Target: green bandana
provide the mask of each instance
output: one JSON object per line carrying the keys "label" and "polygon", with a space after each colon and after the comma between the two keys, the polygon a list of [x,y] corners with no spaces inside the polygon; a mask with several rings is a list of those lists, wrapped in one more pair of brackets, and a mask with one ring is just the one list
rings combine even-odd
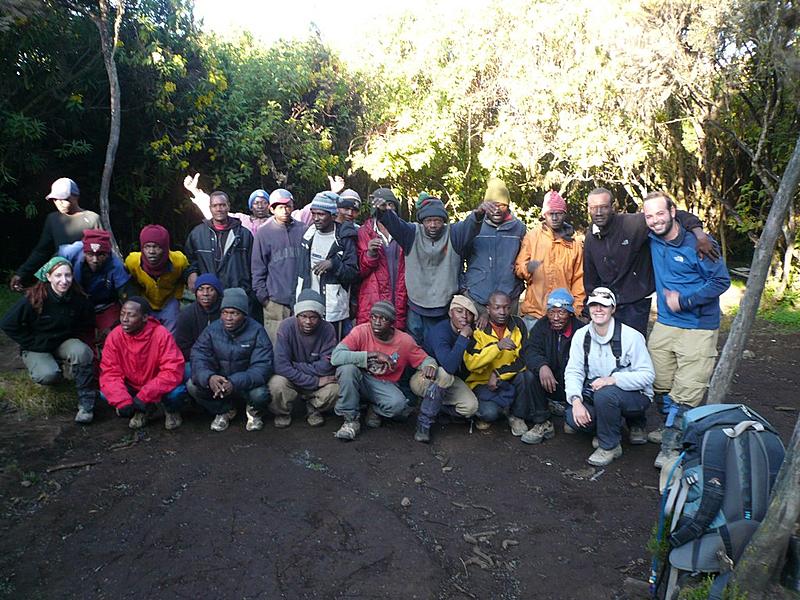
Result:
{"label": "green bandana", "polygon": [[55,267],[61,263],[66,264],[71,266],[71,264],[65,257],[56,256],[48,260],[35,274],[36,278],[43,282],[47,282],[47,274],[51,272]]}

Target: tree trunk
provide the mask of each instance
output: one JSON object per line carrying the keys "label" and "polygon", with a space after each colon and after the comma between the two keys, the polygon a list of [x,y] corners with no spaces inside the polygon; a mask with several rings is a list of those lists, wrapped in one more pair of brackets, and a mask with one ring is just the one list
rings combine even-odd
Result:
{"label": "tree trunk", "polygon": [[740,359],[748,339],[752,325],[755,319],[777,240],[782,233],[782,225],[789,207],[793,200],[800,178],[800,137],[782,178],[753,257],[746,289],[711,381],[708,399],[709,404],[724,402],[728,394]]}
{"label": "tree trunk", "polygon": [[758,600],[765,597],[771,579],[777,575],[782,564],[789,541],[800,513],[800,490],[798,486],[800,479],[800,419],[798,417],[785,459],[774,485],[772,497],[766,516],[746,548],[744,553],[734,571],[734,580],[740,591],[746,593],[748,600]]}
{"label": "tree trunk", "polygon": [[792,264],[794,257],[794,248],[797,232],[797,219],[794,209],[794,204],[790,203],[788,216],[786,224],[783,229],[785,248],[782,264],[781,280],[776,291],[776,298],[781,301],[792,279]]}

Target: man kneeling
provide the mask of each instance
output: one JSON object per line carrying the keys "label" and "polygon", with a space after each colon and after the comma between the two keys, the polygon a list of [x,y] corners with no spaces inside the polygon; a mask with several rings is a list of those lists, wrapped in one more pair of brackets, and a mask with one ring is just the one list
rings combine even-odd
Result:
{"label": "man kneeling", "polygon": [[359,404],[362,396],[369,404],[366,420],[367,427],[375,428],[381,425],[381,417],[396,418],[407,414],[408,402],[398,383],[407,365],[417,369],[411,380],[411,388],[417,390],[425,389],[426,393],[441,394],[453,383],[453,377],[437,366],[437,362],[421,349],[410,335],[394,328],[396,313],[394,306],[387,301],[378,301],[371,307],[370,322],[356,326],[334,349],[331,361],[337,367],[337,377],[339,384],[339,397],[334,412],[344,418],[344,423],[335,434],[338,439],[353,440],[360,431]]}
{"label": "man kneeling", "polygon": [[181,352],[169,331],[150,315],[150,306],[143,297],[131,297],[123,305],[120,312],[120,326],[112,329],[106,339],[101,358],[100,391],[110,405],[115,408],[118,415],[129,419],[129,428],[136,429],[143,427],[160,402],[165,411],[165,429],[175,429],[181,425],[180,409],[185,399],[186,389],[182,384],[185,362]]}
{"label": "man kneeling", "polygon": [[221,306],[220,319],[208,325],[198,339],[191,353],[191,368],[192,376],[187,385],[190,394],[202,407],[215,416],[211,426],[213,431],[224,431],[236,414],[236,402],[246,402],[247,431],[259,430],[263,428],[262,414],[269,404],[267,382],[273,371],[273,349],[265,330],[260,324],[248,316],[249,300],[245,291],[240,288],[225,289]]}

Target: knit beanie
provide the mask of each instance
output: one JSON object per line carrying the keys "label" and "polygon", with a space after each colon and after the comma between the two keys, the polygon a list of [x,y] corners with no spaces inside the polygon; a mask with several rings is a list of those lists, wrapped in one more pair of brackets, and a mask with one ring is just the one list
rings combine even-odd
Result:
{"label": "knit beanie", "polygon": [[324,318],[325,314],[325,307],[321,295],[313,289],[308,288],[301,291],[294,306],[293,311],[295,315],[308,311],[316,312],[320,317]]}
{"label": "knit beanie", "polygon": [[423,191],[419,194],[417,199],[415,203],[415,208],[417,211],[421,207],[423,202],[434,197],[429,194],[428,193]]}
{"label": "knit beanie", "polygon": [[434,217],[440,217],[446,222],[448,219],[448,215],[441,200],[431,197],[429,197],[422,202],[417,211],[417,219],[419,222],[423,222],[425,218]]}
{"label": "knit beanie", "polygon": [[210,285],[216,290],[219,295],[222,295],[224,292],[222,284],[218,278],[214,275],[210,273],[206,273],[197,277],[195,284],[195,289],[199,289],[202,285]]}
{"label": "knit beanie", "polygon": [[229,288],[224,290],[223,299],[221,305],[221,310],[227,308],[232,308],[238,310],[246,315],[248,314],[249,304],[249,300],[245,291],[241,288]]}
{"label": "knit beanie", "polygon": [[510,194],[505,182],[497,178],[493,178],[488,181],[486,191],[484,197],[484,201],[495,202],[506,205],[510,204]]}
{"label": "knit beanie", "polygon": [[248,208],[251,209],[254,202],[257,198],[261,198],[268,201],[269,200],[269,196],[265,190],[261,189],[255,189],[250,195],[248,201]]}
{"label": "knit beanie", "polygon": [[293,196],[288,190],[281,188],[276,188],[269,196],[269,205],[272,206],[276,204],[282,204],[292,202],[294,201]]}
{"label": "knit beanie", "polygon": [[90,252],[94,253],[101,252],[110,253],[111,247],[110,235],[107,231],[98,229],[88,229],[83,231],[83,249],[84,253]]}
{"label": "knit beanie", "polygon": [[454,295],[448,308],[451,310],[455,307],[460,307],[465,309],[471,313],[476,319],[479,317],[479,313],[473,301],[469,297],[462,295]]}
{"label": "knit beanie", "polygon": [[357,192],[351,189],[346,189],[339,195],[339,199],[336,205],[341,208],[345,208],[360,209],[361,203],[361,197]]}
{"label": "knit beanie", "polygon": [[385,301],[379,301],[374,303],[372,307],[370,313],[378,315],[383,316],[389,320],[393,323],[396,319],[396,310],[392,303]]}
{"label": "knit beanie", "polygon": [[550,212],[567,212],[567,205],[564,199],[555,191],[549,191],[544,197],[542,209],[542,214],[544,215]]}
{"label": "knit beanie", "polygon": [[317,193],[311,203],[310,210],[322,210],[333,214],[337,214],[337,203],[339,199],[339,196],[333,192],[329,191]]}
{"label": "knit beanie", "polygon": [[170,237],[168,232],[163,226],[155,224],[144,226],[142,229],[139,236],[140,246],[142,249],[146,243],[155,243],[163,249],[165,254],[169,251],[170,245]]}
{"label": "knit beanie", "polygon": [[399,210],[400,205],[399,201],[390,188],[378,188],[370,194],[370,198],[373,204],[384,202],[394,204],[396,210]]}
{"label": "knit beanie", "polygon": [[574,298],[566,288],[557,288],[550,293],[547,298],[547,303],[546,305],[547,309],[554,308],[562,308],[574,314]]}

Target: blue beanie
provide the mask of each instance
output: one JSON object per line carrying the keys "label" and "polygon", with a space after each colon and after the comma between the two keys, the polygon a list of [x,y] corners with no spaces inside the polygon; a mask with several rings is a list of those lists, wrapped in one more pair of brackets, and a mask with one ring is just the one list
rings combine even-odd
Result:
{"label": "blue beanie", "polygon": [[441,200],[431,197],[422,200],[417,209],[417,220],[422,223],[425,218],[434,217],[441,217],[446,223],[448,220],[448,215]]}
{"label": "blue beanie", "polygon": [[209,285],[213,287],[221,297],[223,293],[223,287],[219,279],[214,275],[210,273],[206,273],[201,275],[196,279],[195,284],[195,289],[199,289],[203,285]]}
{"label": "blue beanie", "polygon": [[573,314],[575,313],[574,306],[574,298],[566,288],[557,288],[550,293],[547,298],[547,309],[554,308],[562,308]]}
{"label": "blue beanie", "polygon": [[337,205],[339,200],[339,196],[333,192],[329,191],[317,193],[313,199],[310,206],[311,210],[321,210],[326,211],[332,214],[337,214]]}
{"label": "blue beanie", "polygon": [[261,189],[255,189],[250,195],[248,201],[248,206],[251,210],[254,202],[257,198],[262,198],[267,201],[269,200],[269,196],[265,190]]}

